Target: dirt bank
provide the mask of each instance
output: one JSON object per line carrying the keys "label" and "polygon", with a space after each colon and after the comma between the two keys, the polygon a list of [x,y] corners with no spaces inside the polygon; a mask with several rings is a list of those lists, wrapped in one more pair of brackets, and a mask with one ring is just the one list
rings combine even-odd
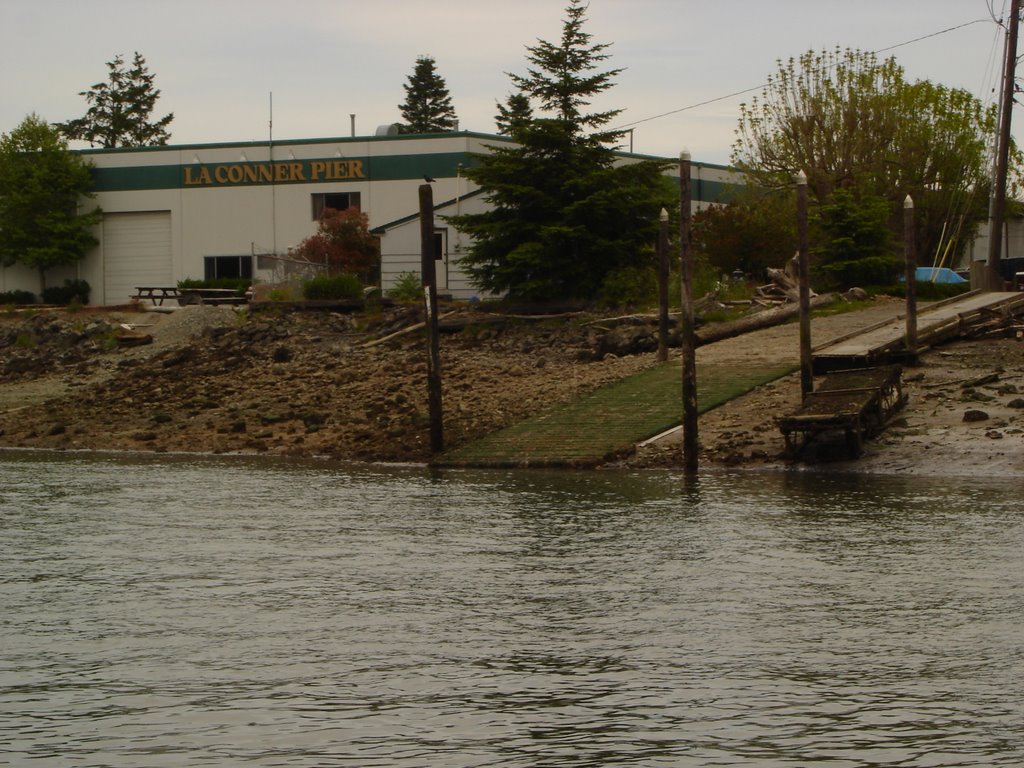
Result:
{"label": "dirt bank", "polygon": [[[425,461],[429,458],[425,357],[421,332],[405,333],[383,343],[372,342],[418,321],[417,309],[399,309],[372,316],[333,312],[247,313],[224,307],[192,306],[168,314],[127,312],[44,313],[27,319],[7,317],[0,324],[0,445],[18,447],[323,455],[350,460]],[[452,446],[495,430],[654,363],[652,354],[616,356],[601,351],[603,333],[576,317],[496,324],[489,315],[466,318],[467,328],[443,336],[445,441]],[[119,347],[115,338],[124,324],[153,337],[150,345]]]}
{"label": "dirt bank", "polygon": [[[223,307],[195,306],[169,313],[117,311],[42,314],[0,319],[0,446],[33,448],[256,453],[327,456],[362,461],[425,461],[429,458],[425,362],[420,333],[403,333],[384,343],[372,343],[417,321],[415,309],[402,309],[371,316],[333,312],[249,313]],[[465,327],[442,337],[446,442],[451,446],[476,438],[656,363],[654,355],[648,329],[626,327],[612,330],[584,315],[496,324],[487,315],[464,315]],[[864,471],[1020,475],[1024,446],[1024,342],[1006,338],[952,344],[924,355],[920,366],[907,372],[908,408],[894,424],[855,466]],[[773,419],[796,408],[799,386],[792,377],[755,391],[701,417],[702,464],[757,467],[782,465],[782,439]],[[796,354],[796,325],[789,324],[701,348],[697,363],[753,364],[784,349]],[[899,302],[882,302],[864,313],[814,319],[816,342],[899,312]],[[680,466],[682,451],[671,436],[641,450],[623,465],[638,468]],[[150,345],[122,346],[116,342],[125,325],[152,337]],[[968,410],[984,413],[976,421],[963,421]]]}

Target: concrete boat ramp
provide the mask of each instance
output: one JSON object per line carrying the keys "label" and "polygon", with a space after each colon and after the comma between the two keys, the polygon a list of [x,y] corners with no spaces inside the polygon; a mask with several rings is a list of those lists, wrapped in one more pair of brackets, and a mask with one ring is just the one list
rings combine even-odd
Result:
{"label": "concrete boat ramp", "polygon": [[917,349],[911,350],[906,349],[906,316],[902,315],[824,343],[813,350],[814,373],[819,375],[832,371],[855,368],[864,368],[912,358],[919,352],[993,321],[997,321],[1024,313],[1024,292],[974,292],[936,303],[920,311],[917,318]]}

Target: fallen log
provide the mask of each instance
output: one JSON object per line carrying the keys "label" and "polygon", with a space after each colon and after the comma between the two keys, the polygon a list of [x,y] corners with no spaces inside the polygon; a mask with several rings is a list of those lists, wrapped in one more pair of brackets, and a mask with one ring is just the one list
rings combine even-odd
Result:
{"label": "fallen log", "polygon": [[[784,323],[799,314],[799,304],[788,304],[769,310],[760,312],[727,322],[709,324],[695,333],[696,345],[700,346],[744,334],[756,330]],[[809,303],[812,309],[830,304],[837,300],[837,295],[829,293],[814,297]]]}
{"label": "fallen log", "polygon": [[[362,346],[362,348],[370,348],[386,342],[397,337],[422,329],[426,326],[426,322],[423,321],[407,326],[384,337],[366,342]],[[454,314],[459,310],[455,310],[438,316],[439,321]]]}

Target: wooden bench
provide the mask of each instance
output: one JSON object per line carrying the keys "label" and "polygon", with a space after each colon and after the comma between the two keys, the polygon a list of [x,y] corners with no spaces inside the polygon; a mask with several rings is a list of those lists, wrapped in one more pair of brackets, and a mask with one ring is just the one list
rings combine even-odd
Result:
{"label": "wooden bench", "polygon": [[178,300],[180,305],[209,304],[214,305],[229,304],[233,305],[247,303],[247,298],[233,289],[199,288],[183,288],[178,291]]}

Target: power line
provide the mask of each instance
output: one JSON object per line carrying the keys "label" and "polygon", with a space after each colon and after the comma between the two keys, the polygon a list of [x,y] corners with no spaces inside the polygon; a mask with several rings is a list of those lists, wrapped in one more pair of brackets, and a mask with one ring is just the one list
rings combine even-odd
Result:
{"label": "power line", "polygon": [[[764,89],[768,84],[764,83],[760,85],[738,91],[725,95],[689,105],[663,113],[624,124],[612,130],[621,130],[708,105],[727,100],[749,93]],[[968,22],[896,44],[873,52],[877,54],[897,49],[911,44],[959,30],[978,23],[989,23],[991,19],[976,19]]]}

